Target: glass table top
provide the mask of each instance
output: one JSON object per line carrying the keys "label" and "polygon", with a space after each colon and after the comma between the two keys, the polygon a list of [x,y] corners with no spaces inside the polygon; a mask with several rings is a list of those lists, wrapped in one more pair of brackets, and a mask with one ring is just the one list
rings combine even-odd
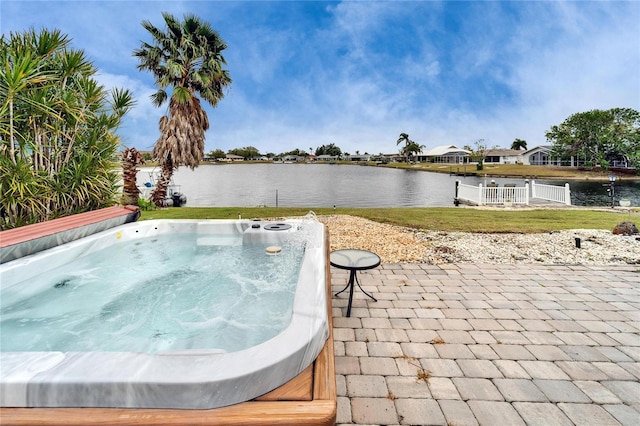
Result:
{"label": "glass table top", "polygon": [[356,249],[346,249],[342,250],[337,250],[330,253],[330,264],[338,268],[345,269],[349,269],[362,270],[375,268],[380,264],[381,260],[377,254],[369,251]]}

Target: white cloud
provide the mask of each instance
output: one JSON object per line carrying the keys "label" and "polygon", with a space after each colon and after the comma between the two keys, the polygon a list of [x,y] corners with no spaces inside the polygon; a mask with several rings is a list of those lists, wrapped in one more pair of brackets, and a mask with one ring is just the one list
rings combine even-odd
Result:
{"label": "white cloud", "polygon": [[122,136],[122,143],[127,146],[136,146],[141,149],[147,150],[151,148],[158,136],[158,123],[159,119],[164,112],[166,108],[157,108],[151,103],[150,96],[157,90],[141,81],[126,75],[119,75],[101,72],[95,76],[96,80],[108,90],[116,88],[126,89],[130,91],[136,103],[127,114],[119,131]]}
{"label": "white cloud", "polygon": [[153,108],[148,96],[156,90],[150,74],[138,72],[131,51],[148,37],[140,23],[144,18],[162,26],[160,11],[167,10],[178,16],[189,10],[213,24],[230,46],[225,54],[234,83],[216,109],[205,106],[212,126],[207,135],[207,149],[227,149],[252,145],[264,151],[280,152],[334,143],[349,152],[395,152],[398,134],[405,131],[416,141],[429,147],[445,144],[465,145],[483,137],[489,145],[508,146],[516,138],[526,139],[531,147],[545,142],[544,131],[575,113],[595,108],[640,107],[640,29],[640,5],[635,2],[347,2],[322,4],[301,2],[141,2],[111,1],[74,3],[65,1],[21,2],[1,0],[3,30],[55,24],[74,38],[74,47],[83,48],[101,70],[99,78],[104,85],[130,88],[139,103],[124,120],[123,140],[148,150],[158,136],[157,122],[164,109]]}
{"label": "white cloud", "polygon": [[[615,107],[628,107],[637,108],[640,104],[640,53],[638,43],[628,42],[638,38],[638,7],[634,6],[624,13],[603,16],[598,8],[586,11],[577,5],[555,4],[562,12],[547,24],[555,30],[551,35],[547,32],[545,36],[550,37],[548,44],[533,47],[531,56],[523,54],[513,68],[514,72],[510,84],[519,97],[519,103],[514,111],[501,107],[500,115],[514,120],[532,138],[544,142],[544,132],[555,124],[559,124],[572,114],[593,109],[607,109]],[[518,44],[525,45],[527,40],[520,40]]]}
{"label": "white cloud", "polygon": [[[385,69],[372,69],[366,74],[357,72],[359,67],[372,63],[374,51],[367,43],[389,12],[380,8],[369,11],[357,4],[340,5],[335,8],[337,33],[359,54],[344,63],[346,68],[318,73],[320,92],[303,84],[297,87],[301,105],[310,105],[307,109],[318,117],[317,124],[297,128],[283,118],[274,117],[281,125],[268,126],[262,134],[268,138],[269,131],[277,127],[279,138],[304,139],[315,145],[334,142],[346,151],[393,152],[399,132],[408,132],[413,139],[428,147],[446,144],[466,145],[482,138],[490,145],[509,146],[515,138],[526,139],[531,146],[545,143],[545,131],[574,113],[590,109],[623,106],[638,107],[638,44],[623,42],[638,39],[638,28],[633,25],[639,7],[632,5],[627,13],[611,13],[603,23],[601,10],[585,10],[579,5],[536,3],[529,9],[518,9],[519,17],[507,16],[497,7],[493,7],[475,23],[467,21],[464,35],[458,38],[449,55],[455,60],[453,70],[441,61],[446,52],[435,55],[431,43],[422,43],[419,56],[407,55],[395,65],[403,68],[405,81],[385,83]],[[425,75],[431,83],[418,85],[409,76]],[[485,98],[483,106],[468,100],[470,94]],[[480,86],[465,87],[466,79]],[[273,146],[292,146],[275,140]],[[560,6],[561,14],[553,9]]]}

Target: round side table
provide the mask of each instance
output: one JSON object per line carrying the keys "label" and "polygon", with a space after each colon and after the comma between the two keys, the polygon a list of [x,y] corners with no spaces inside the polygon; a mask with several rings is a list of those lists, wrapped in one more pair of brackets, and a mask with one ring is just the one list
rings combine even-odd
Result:
{"label": "round side table", "polygon": [[357,276],[357,271],[372,269],[380,265],[381,261],[380,257],[376,254],[370,251],[354,249],[346,249],[342,250],[337,250],[330,253],[330,264],[335,267],[341,269],[350,270],[350,276],[346,287],[334,295],[337,296],[349,288],[349,299],[346,317],[350,317],[353,297],[354,287],[356,283],[362,292],[372,300],[377,301],[374,297],[365,291],[361,286]]}

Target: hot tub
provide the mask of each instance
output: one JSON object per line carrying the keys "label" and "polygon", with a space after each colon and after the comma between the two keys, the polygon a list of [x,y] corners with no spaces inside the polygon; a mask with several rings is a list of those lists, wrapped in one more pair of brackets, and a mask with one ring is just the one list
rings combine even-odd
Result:
{"label": "hot tub", "polygon": [[[155,257],[159,268],[171,262],[171,253],[159,254],[150,242],[168,237],[185,238],[198,250],[207,253],[212,262],[228,248],[245,253],[242,262],[233,266],[243,285],[269,287],[272,280],[239,274],[258,262],[269,271],[295,246],[303,251],[296,271],[291,307],[279,308],[277,316],[283,325],[278,332],[247,347],[232,345],[221,347],[205,332],[188,339],[168,337],[165,342],[145,350],[137,343],[138,335],[123,337],[116,335],[94,336],[89,333],[89,339],[99,343],[98,348],[79,348],[84,338],[67,347],[56,348],[57,343],[38,338],[35,347],[20,349],[20,345],[4,334],[0,357],[0,407],[102,407],[203,409],[221,407],[253,399],[282,385],[306,369],[318,356],[329,334],[326,287],[326,251],[323,225],[311,218],[280,222],[211,220],[207,221],[183,220],[144,221],[121,226],[29,256],[0,265],[2,300],[2,320],[16,322],[15,313],[20,308],[5,306],[6,301],[24,304],[37,298],[42,289],[57,295],[58,290],[66,291],[73,286],[73,280],[54,276],[60,271],[73,275],[72,260],[86,259],[123,246],[137,246],[139,251],[129,255],[121,268],[135,270],[141,256]],[[97,310],[106,322],[113,320],[114,306],[128,306],[136,312],[146,298],[139,296],[135,285],[123,284],[116,280],[114,286],[123,286],[111,298],[120,301],[114,305],[104,304]],[[280,304],[282,298],[262,296],[243,303],[253,309],[267,303]],[[133,350],[124,350],[117,342],[126,338]],[[142,276],[146,286],[154,287],[146,272]],[[217,279],[212,278],[201,285],[215,287]],[[119,277],[120,269],[114,267],[107,274]],[[62,297],[55,306],[63,309],[66,302]],[[163,338],[164,333],[154,332],[150,338]],[[154,312],[162,311],[167,303],[156,306]],[[22,322],[30,322],[35,318],[23,318]],[[173,344],[182,339],[182,346]],[[171,296],[172,290],[163,289]],[[178,263],[184,267],[184,259]],[[89,271],[95,275],[105,274]]]}

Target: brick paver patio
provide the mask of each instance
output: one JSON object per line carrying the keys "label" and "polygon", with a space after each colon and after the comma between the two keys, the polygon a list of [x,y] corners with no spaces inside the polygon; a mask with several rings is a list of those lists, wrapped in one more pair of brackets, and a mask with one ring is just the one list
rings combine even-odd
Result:
{"label": "brick paver patio", "polygon": [[[377,298],[378,302],[369,299],[356,288],[351,317],[345,318],[347,299],[344,294],[333,298],[333,312],[338,398],[338,424],[400,425],[627,425],[640,426],[640,266],[592,266],[383,264],[378,269],[358,273],[363,287]],[[348,278],[348,271],[332,269],[332,284],[336,292],[342,289]]]}

